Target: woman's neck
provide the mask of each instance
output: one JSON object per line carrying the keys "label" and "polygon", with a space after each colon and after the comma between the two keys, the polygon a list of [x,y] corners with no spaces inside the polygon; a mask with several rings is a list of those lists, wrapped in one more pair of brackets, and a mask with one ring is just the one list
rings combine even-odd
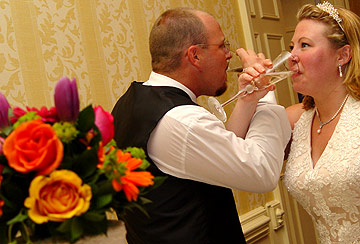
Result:
{"label": "woman's neck", "polygon": [[329,94],[320,98],[314,98],[315,106],[316,108],[321,121],[325,122],[329,120],[335,115],[339,113],[339,110],[341,110],[343,106],[342,106],[348,94],[346,90],[345,89],[340,91]]}

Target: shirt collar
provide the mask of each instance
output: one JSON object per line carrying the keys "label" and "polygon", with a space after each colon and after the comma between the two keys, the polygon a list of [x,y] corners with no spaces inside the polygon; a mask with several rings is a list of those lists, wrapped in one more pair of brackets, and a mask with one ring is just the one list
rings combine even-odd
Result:
{"label": "shirt collar", "polygon": [[148,80],[149,81],[147,81],[143,83],[144,85],[155,86],[164,86],[175,87],[180,89],[187,93],[193,102],[197,103],[195,94],[188,88],[179,82],[171,78],[166,76],[152,71]]}

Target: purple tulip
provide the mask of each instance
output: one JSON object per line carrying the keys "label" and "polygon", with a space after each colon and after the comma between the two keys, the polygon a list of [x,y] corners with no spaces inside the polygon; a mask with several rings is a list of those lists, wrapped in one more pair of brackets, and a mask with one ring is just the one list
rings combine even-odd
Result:
{"label": "purple tulip", "polygon": [[76,120],[78,116],[79,112],[79,99],[76,82],[74,78],[72,82],[66,77],[62,77],[58,82],[55,88],[55,93],[54,97],[56,110],[59,117],[61,121],[67,121],[71,122]]}
{"label": "purple tulip", "polygon": [[3,94],[1,92],[0,94],[0,128],[1,128],[5,127],[9,125],[8,112],[10,106],[7,100]]}

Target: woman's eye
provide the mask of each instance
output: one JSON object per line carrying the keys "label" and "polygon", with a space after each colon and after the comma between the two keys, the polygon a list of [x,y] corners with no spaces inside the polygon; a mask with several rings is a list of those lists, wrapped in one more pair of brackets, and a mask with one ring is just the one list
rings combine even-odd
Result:
{"label": "woman's eye", "polygon": [[294,46],[290,45],[289,48],[291,52],[294,48]]}
{"label": "woman's eye", "polygon": [[310,45],[306,43],[302,43],[301,46],[304,48],[309,46]]}

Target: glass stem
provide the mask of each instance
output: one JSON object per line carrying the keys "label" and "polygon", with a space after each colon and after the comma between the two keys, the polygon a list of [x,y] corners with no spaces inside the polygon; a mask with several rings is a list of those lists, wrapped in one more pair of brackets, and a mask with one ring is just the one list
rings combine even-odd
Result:
{"label": "glass stem", "polygon": [[238,98],[239,95],[240,97],[240,94],[244,92],[244,90],[240,90],[240,91],[228,100],[226,101],[222,104],[220,105],[223,107],[234,101],[234,100]]}
{"label": "glass stem", "polygon": [[247,86],[239,91],[232,97],[228,100],[226,101],[222,104],[220,105],[223,107],[234,101],[236,99],[240,97],[243,97],[247,95],[248,94],[252,93],[254,91],[254,87],[253,84],[248,84]]}

